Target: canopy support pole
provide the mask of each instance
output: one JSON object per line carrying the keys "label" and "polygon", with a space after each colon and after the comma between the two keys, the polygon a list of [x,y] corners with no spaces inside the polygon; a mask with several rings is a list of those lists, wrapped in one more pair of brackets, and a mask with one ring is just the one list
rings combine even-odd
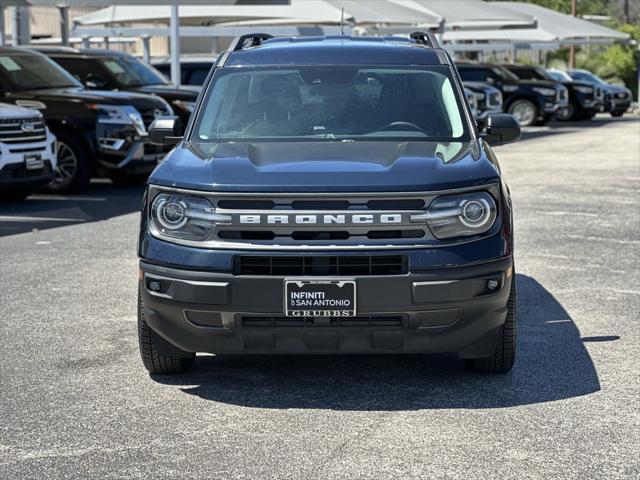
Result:
{"label": "canopy support pole", "polygon": [[177,86],[179,86],[181,82],[180,61],[180,34],[179,32],[180,26],[178,2],[174,2],[171,7],[170,26],[170,43],[171,65],[171,81]]}
{"label": "canopy support pole", "polygon": [[143,54],[143,59],[146,63],[150,63],[150,36],[144,36],[140,39],[142,40]]}
{"label": "canopy support pole", "polygon": [[30,43],[29,20],[29,12],[28,7],[20,6],[14,7],[12,22],[12,42],[13,46],[18,46]]}
{"label": "canopy support pole", "polygon": [[5,46],[6,44],[5,20],[5,6],[1,4],[0,5],[0,46]]}
{"label": "canopy support pole", "polygon": [[69,46],[69,9],[68,5],[58,5],[60,16],[60,30],[61,44],[64,46]]}

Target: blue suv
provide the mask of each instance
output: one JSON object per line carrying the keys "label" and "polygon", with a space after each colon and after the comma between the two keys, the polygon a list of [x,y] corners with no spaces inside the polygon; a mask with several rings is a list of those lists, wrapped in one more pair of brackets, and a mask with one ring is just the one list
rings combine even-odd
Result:
{"label": "blue suv", "polygon": [[482,132],[477,129],[452,59],[431,34],[415,32],[408,38],[338,36],[276,39],[262,33],[238,37],[216,61],[184,132],[177,117],[157,118],[150,132],[151,142],[175,147],[151,175],[144,200],[139,241],[139,343],[144,366],[155,375],[184,372],[193,364],[196,352],[250,354],[295,354],[456,352],[473,372],[500,373],[510,371],[515,359],[516,325],[516,282],[513,259],[512,203],[491,145],[516,141],[521,131],[511,114],[490,115]]}

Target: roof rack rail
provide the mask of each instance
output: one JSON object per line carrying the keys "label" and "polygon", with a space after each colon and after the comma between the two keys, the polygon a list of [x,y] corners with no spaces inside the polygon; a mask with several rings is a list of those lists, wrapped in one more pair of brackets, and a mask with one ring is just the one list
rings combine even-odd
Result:
{"label": "roof rack rail", "polygon": [[434,33],[428,32],[419,31],[415,31],[410,34],[410,38],[418,44],[427,46],[431,48],[441,48],[437,38]]}
{"label": "roof rack rail", "polygon": [[[237,51],[242,50],[245,48],[253,47],[261,45],[264,41],[273,37],[272,35],[264,33],[252,33],[239,36],[234,38],[230,45],[228,49],[230,51]],[[250,43],[247,44],[248,40]]]}

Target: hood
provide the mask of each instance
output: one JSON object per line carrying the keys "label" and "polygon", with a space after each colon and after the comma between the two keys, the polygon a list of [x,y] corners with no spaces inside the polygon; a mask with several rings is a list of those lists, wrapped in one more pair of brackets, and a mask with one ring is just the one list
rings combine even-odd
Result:
{"label": "hood", "polygon": [[39,111],[29,108],[21,107],[13,104],[3,103],[0,102],[0,119],[17,119],[28,118],[41,117],[42,115]]}
{"label": "hood", "polygon": [[171,100],[177,100],[196,101],[196,100],[202,87],[189,87],[185,86],[177,87],[171,84],[160,84],[158,85],[149,85],[138,87],[137,86],[136,91],[148,94],[158,95]]}
{"label": "hood", "polygon": [[150,183],[171,187],[210,191],[265,192],[290,192],[427,191],[466,187],[499,181],[499,173],[495,165],[489,161],[479,141],[446,143],[424,142],[401,142],[360,141],[356,142],[323,141],[319,142],[298,142],[238,143],[182,145],[173,150],[151,175]]}
{"label": "hood", "polygon": [[36,90],[31,92],[35,98],[40,98],[44,100],[48,98],[53,100],[68,99],[69,101],[115,105],[131,105],[140,110],[144,110],[156,108],[166,109],[166,105],[164,101],[155,97],[138,93],[115,91],[89,90],[78,87],[69,87],[67,88],[61,88],[41,90]]}

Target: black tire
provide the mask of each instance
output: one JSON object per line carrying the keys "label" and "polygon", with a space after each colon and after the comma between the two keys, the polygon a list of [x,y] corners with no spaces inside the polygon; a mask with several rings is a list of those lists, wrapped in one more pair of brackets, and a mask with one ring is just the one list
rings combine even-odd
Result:
{"label": "black tire", "polygon": [[89,183],[91,176],[91,156],[86,146],[83,141],[77,138],[78,133],[68,130],[56,130],[54,132],[57,138],[57,149],[58,165],[56,169],[56,176],[48,186],[48,190],[59,193],[76,193],[85,189]]}
{"label": "black tire", "polygon": [[27,198],[32,192],[29,190],[9,190],[7,191],[0,192],[0,201],[12,202],[16,202],[21,201]]}
{"label": "black tire", "polygon": [[520,98],[516,100],[508,106],[508,113],[513,115],[521,126],[531,126],[536,124],[539,114],[537,106],[529,100]]}
{"label": "black tire", "polygon": [[512,281],[510,294],[507,303],[507,316],[504,324],[500,329],[498,343],[494,353],[491,357],[472,359],[466,359],[465,364],[467,370],[478,373],[489,374],[506,374],[511,370],[515,362],[516,350],[517,316],[517,299],[515,274]]}
{"label": "black tire", "polygon": [[146,369],[152,374],[178,374],[187,372],[193,364],[195,357],[195,353],[184,352],[184,356],[166,356],[161,354],[155,341],[153,333],[145,320],[144,309],[144,302],[139,292],[138,295],[138,331],[139,345],[142,362]]}
{"label": "black tire", "polygon": [[580,109],[575,102],[570,102],[566,107],[559,109],[556,113],[555,118],[559,121],[569,121],[576,120],[580,118]]}
{"label": "black tire", "polygon": [[612,112],[610,113],[612,117],[622,117],[624,114],[624,112]]}

